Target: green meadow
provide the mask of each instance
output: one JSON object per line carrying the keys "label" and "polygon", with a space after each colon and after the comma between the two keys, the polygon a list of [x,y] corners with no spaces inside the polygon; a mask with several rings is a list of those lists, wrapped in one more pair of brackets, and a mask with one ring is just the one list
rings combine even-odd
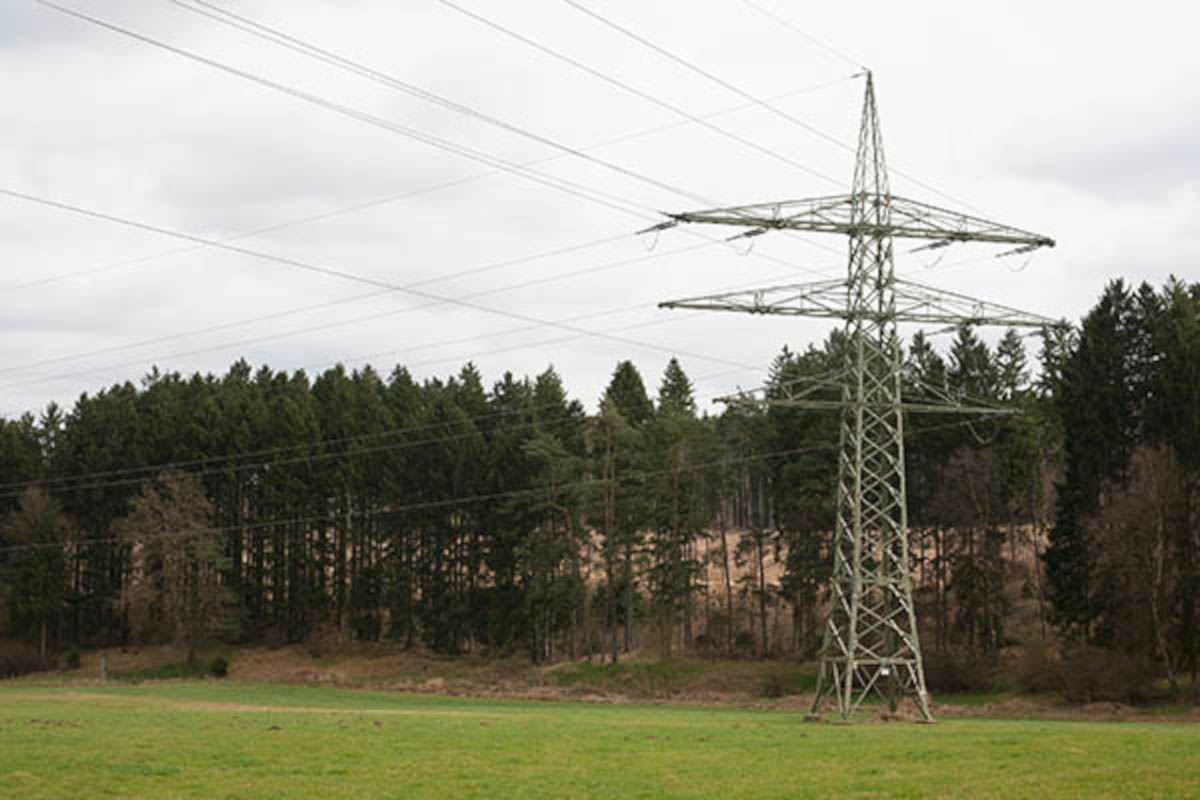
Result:
{"label": "green meadow", "polygon": [[39,687],[26,684],[0,689],[0,796],[16,798],[144,797],[214,798],[323,797],[465,798],[548,797],[683,797],[710,798],[827,797],[1114,797],[1200,797],[1200,726],[1186,724],[985,720],[947,720],[934,725],[867,722],[849,725],[808,723],[796,712],[657,706],[487,700],[320,688],[197,681],[110,687]]}

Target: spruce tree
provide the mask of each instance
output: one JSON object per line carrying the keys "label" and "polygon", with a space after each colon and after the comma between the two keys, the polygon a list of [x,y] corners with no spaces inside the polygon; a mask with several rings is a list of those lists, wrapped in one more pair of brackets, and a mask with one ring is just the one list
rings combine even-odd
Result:
{"label": "spruce tree", "polygon": [[635,428],[639,428],[650,420],[654,413],[654,408],[648,396],[640,373],[631,361],[620,361],[615,370],[603,397],[612,402],[615,408],[626,422]]}

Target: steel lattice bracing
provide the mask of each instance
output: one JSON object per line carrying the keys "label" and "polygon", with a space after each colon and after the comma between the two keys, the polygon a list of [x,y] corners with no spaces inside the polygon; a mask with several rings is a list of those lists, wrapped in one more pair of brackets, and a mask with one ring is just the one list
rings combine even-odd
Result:
{"label": "steel lattice bracing", "polygon": [[[923,719],[931,720],[912,595],[905,486],[903,431],[905,409],[995,413],[998,409],[964,404],[957,398],[945,398],[946,404],[903,402],[901,395],[901,348],[897,326],[900,322],[1053,326],[1052,320],[967,297],[895,279],[892,241],[897,237],[928,239],[934,242],[985,241],[1032,249],[1055,244],[1047,237],[890,195],[872,76],[868,74],[852,192],[849,196],[736,207],[672,215],[665,227],[682,221],[747,226],[749,237],[778,228],[840,233],[850,238],[847,279],[723,294],[664,303],[668,307],[845,319],[848,346],[845,365],[839,373],[814,380],[809,386],[789,385],[773,403],[819,409],[837,407],[841,412],[831,603],[824,634],[821,668],[814,712],[832,695],[844,720],[871,694],[880,694],[894,707],[901,695],[911,697]],[[836,383],[841,387],[841,401],[811,399],[813,391]]]}

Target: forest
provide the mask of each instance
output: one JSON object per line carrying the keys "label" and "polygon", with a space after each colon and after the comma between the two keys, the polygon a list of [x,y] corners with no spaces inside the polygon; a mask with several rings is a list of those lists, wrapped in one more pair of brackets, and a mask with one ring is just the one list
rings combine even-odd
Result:
{"label": "forest", "polygon": [[[685,369],[673,359],[661,376],[645,378],[630,360],[618,363],[593,415],[552,367],[531,378],[506,374],[489,388],[471,363],[449,378],[418,381],[405,369],[283,373],[237,360],[224,375],[160,372],[13,420],[0,420],[0,641],[19,643],[46,664],[78,648],[171,641],[193,655],[207,643],[271,645],[321,640],[384,641],[446,655],[523,653],[536,662],[585,657],[615,662],[633,650],[667,656],[813,658],[819,648],[837,467],[836,413],[734,403],[716,414],[699,414]],[[993,347],[969,327],[938,337],[916,333],[905,348],[902,378],[914,396],[931,387],[1017,409],[1017,414],[984,418],[934,413],[908,416],[905,427],[909,520],[915,596],[930,685],[937,689],[984,688],[1002,679],[1035,691],[1063,684],[1082,699],[1136,699],[1155,684],[1198,698],[1200,554],[1200,285],[1171,280],[1160,289],[1113,281],[1078,326],[1026,336],[1010,330]],[[765,392],[841,364],[844,339],[837,331],[821,344],[775,354]]]}

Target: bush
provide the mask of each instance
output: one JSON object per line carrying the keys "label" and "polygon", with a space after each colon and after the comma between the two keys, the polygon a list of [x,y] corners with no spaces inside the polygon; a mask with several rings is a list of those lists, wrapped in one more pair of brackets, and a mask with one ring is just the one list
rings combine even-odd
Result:
{"label": "bush", "polygon": [[788,690],[788,681],[786,676],[778,672],[774,672],[767,675],[760,686],[760,696],[771,699],[776,699],[784,697]]}
{"label": "bush", "polygon": [[941,652],[931,651],[925,654],[924,666],[927,689],[936,693],[976,692],[992,689],[992,664],[987,659],[948,649]]}
{"label": "bush", "polygon": [[734,642],[735,653],[741,657],[753,657],[757,649],[757,644],[754,635],[748,631],[743,630],[736,633]]}
{"label": "bush", "polygon": [[11,641],[0,642],[0,678],[7,678],[16,677],[34,672],[43,671],[48,668],[35,647],[23,642]]}
{"label": "bush", "polygon": [[347,643],[344,634],[335,625],[328,623],[321,623],[314,627],[309,633],[305,641],[305,647],[308,655],[314,659],[328,658],[344,651]]}
{"label": "bush", "polygon": [[1062,667],[1062,678],[1063,694],[1068,701],[1075,703],[1108,702],[1139,703],[1149,699],[1154,670],[1145,658],[1089,646],[1079,646],[1071,649],[1064,656]]}
{"label": "bush", "polygon": [[212,659],[209,666],[210,673],[213,677],[220,678],[225,678],[228,673],[228,661],[223,657],[219,656]]}
{"label": "bush", "polygon": [[147,680],[195,679],[204,677],[207,673],[204,666],[194,663],[183,662],[131,669],[118,671],[113,669],[110,673],[110,677],[115,680],[125,681],[136,683]]}
{"label": "bush", "polygon": [[1034,641],[1025,644],[1015,665],[1014,680],[1017,689],[1025,693],[1063,692],[1063,671],[1061,662],[1044,642]]}
{"label": "bush", "polygon": [[64,669],[69,670],[78,670],[81,666],[81,658],[80,653],[76,650],[70,650],[65,656],[63,662]]}

